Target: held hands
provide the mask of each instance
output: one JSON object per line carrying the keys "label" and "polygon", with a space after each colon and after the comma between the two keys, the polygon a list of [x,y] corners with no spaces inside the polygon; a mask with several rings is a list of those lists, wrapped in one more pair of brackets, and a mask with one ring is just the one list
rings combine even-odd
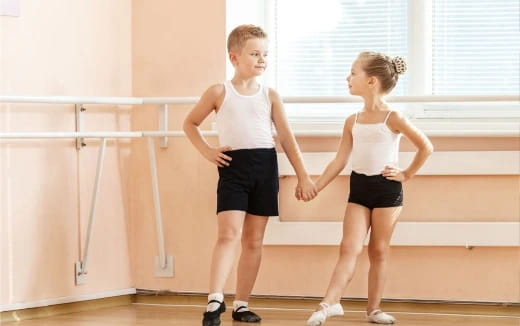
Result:
{"label": "held hands", "polygon": [[407,181],[409,178],[405,172],[397,167],[386,165],[384,170],[381,171],[382,176],[389,180],[391,180],[401,182]]}
{"label": "held hands", "polygon": [[226,146],[217,148],[210,147],[202,153],[203,155],[206,159],[219,167],[225,167],[230,165],[230,163],[229,163],[232,159],[231,157],[224,154],[223,152],[228,151],[232,149],[230,146]]}
{"label": "held hands", "polygon": [[310,177],[306,177],[305,179],[301,180],[299,180],[297,186],[295,190],[295,196],[298,200],[302,200],[306,202],[311,200],[315,198],[317,196],[318,192],[317,188],[313,181],[312,181]]}

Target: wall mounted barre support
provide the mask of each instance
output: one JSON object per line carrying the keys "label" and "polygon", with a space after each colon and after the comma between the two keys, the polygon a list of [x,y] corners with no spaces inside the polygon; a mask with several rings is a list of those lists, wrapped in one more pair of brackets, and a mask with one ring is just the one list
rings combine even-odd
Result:
{"label": "wall mounted barre support", "polygon": [[74,264],[75,271],[74,272],[76,285],[85,284],[88,271],[88,264],[89,252],[94,226],[97,203],[103,169],[103,165],[107,141],[107,138],[138,138],[142,137],[142,132],[38,132],[27,133],[21,132],[13,133],[0,133],[0,139],[57,139],[70,138],[74,139],[95,138],[99,138],[101,142],[98,154],[96,173],[90,208],[88,227],[84,246],[82,259]]}

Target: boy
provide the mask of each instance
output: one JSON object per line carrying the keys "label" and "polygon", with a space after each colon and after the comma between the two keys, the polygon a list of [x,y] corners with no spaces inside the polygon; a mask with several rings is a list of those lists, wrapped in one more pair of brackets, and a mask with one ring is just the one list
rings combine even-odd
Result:
{"label": "boy", "polygon": [[[238,263],[236,294],[232,315],[233,320],[245,322],[258,322],[262,319],[248,308],[248,300],[255,282],[261,261],[262,244],[268,216],[278,216],[278,172],[275,145],[272,129],[273,122],[276,129],[279,142],[296,172],[298,179],[295,196],[299,199],[310,200],[316,195],[316,189],[303,165],[301,154],[288,124],[283,108],[282,102],[277,92],[258,83],[256,77],[261,75],[266,69],[267,43],[267,35],[261,28],[253,25],[240,25],[229,34],[227,46],[230,60],[235,70],[234,78],[222,84],[214,85],[208,88],[184,121],[184,132],[200,153],[208,160],[218,166],[219,177],[217,193],[217,201],[218,237],[213,252],[210,276],[210,289],[207,308],[203,318],[202,326],[220,326],[220,314],[226,310],[223,294],[223,289],[233,264],[238,248],[238,242],[242,243],[242,252]],[[202,136],[198,127],[213,110],[216,114],[216,124],[221,147],[215,148],[209,145]]]}

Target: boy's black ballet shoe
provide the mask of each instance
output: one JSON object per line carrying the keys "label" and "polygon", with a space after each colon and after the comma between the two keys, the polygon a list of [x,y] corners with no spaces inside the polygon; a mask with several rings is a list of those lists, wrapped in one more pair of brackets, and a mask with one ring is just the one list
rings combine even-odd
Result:
{"label": "boy's black ballet shoe", "polygon": [[224,312],[226,311],[226,306],[224,301],[222,302],[216,300],[212,300],[207,303],[218,303],[220,304],[219,308],[214,311],[206,312],[205,311],[203,315],[202,326],[219,326],[221,323],[220,315]]}
{"label": "boy's black ballet shoe", "polygon": [[262,320],[261,319],[258,315],[253,312],[248,310],[244,311],[240,311],[241,309],[248,308],[244,306],[240,306],[237,310],[233,310],[232,315],[233,320],[243,322],[247,322],[252,323],[259,322]]}

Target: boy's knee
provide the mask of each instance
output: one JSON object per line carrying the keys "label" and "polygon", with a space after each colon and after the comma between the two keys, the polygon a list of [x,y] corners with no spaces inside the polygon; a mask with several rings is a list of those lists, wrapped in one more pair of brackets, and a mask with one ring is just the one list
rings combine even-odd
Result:
{"label": "boy's knee", "polygon": [[388,254],[388,247],[383,245],[372,245],[374,246],[369,246],[368,251],[369,259],[372,261],[381,261],[385,260]]}
{"label": "boy's knee", "polygon": [[242,237],[241,244],[242,242],[242,249],[249,250],[260,250],[262,249],[263,241],[263,237]]}
{"label": "boy's knee", "polygon": [[223,230],[219,231],[218,237],[218,241],[221,242],[238,242],[240,239],[241,233],[239,230],[229,229],[227,230]]}

